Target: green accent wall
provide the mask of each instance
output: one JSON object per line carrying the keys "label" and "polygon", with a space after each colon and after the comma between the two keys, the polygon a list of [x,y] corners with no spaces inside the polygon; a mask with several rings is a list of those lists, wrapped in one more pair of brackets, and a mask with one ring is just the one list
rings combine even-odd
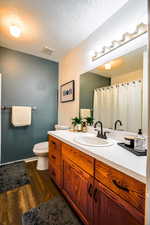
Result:
{"label": "green accent wall", "polygon": [[58,77],[58,63],[16,51],[1,47],[0,48],[0,73],[2,73],[2,105],[11,106],[22,106],[26,105],[31,106],[36,106],[38,109],[32,112],[32,125],[27,127],[13,127],[11,123],[11,111],[9,110],[2,111],[2,150],[1,154],[2,158],[2,163],[26,158],[34,156],[32,149],[34,144],[40,142],[47,140],[47,131],[52,130],[57,122],[57,99]]}
{"label": "green accent wall", "polygon": [[110,85],[111,82],[109,78],[104,77],[91,72],[89,72],[82,74],[80,77],[80,109],[93,109],[94,90],[96,88],[98,88]]}

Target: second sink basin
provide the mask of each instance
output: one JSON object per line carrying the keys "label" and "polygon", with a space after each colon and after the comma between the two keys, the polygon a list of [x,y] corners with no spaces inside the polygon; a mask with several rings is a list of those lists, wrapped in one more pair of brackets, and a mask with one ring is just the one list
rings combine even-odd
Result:
{"label": "second sink basin", "polygon": [[113,145],[113,142],[109,140],[105,139],[103,139],[93,136],[88,135],[86,136],[79,136],[74,139],[74,141],[75,141],[80,144],[93,147],[104,147]]}

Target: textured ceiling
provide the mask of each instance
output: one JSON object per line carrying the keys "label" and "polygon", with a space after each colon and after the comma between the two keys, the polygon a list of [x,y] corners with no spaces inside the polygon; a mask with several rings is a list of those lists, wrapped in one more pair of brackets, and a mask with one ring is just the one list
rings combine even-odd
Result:
{"label": "textured ceiling", "polygon": [[[121,8],[128,0],[58,0],[0,0],[0,45],[17,50],[57,61],[73,48],[77,46],[80,42],[84,40],[101,25],[109,18]],[[22,30],[22,34],[20,38],[16,39],[10,36],[8,28],[11,23],[15,23],[20,26]],[[42,50],[44,46],[48,46],[50,48],[55,50],[53,54],[49,56],[43,53],[42,54]]]}

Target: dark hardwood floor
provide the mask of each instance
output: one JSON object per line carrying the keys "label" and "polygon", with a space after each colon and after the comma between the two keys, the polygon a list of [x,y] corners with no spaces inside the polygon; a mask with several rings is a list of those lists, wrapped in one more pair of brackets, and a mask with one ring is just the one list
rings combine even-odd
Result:
{"label": "dark hardwood floor", "polygon": [[48,176],[48,171],[37,171],[36,168],[36,162],[30,162],[25,165],[27,165],[28,173],[31,178],[31,184],[28,184],[10,191],[5,192],[0,194],[0,225],[22,225],[21,220],[21,218],[22,214],[30,209],[35,207],[39,205],[40,203],[48,201],[51,198],[57,195],[60,195],[60,193],[56,187],[50,179],[49,174]]}

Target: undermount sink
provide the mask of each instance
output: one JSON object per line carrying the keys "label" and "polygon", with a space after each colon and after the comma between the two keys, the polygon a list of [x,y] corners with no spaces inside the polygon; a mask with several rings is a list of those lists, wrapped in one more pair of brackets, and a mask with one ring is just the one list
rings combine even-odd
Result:
{"label": "undermount sink", "polygon": [[112,141],[106,139],[102,139],[94,136],[79,136],[77,137],[73,140],[82,145],[84,145],[94,147],[103,147],[110,146],[114,144]]}

